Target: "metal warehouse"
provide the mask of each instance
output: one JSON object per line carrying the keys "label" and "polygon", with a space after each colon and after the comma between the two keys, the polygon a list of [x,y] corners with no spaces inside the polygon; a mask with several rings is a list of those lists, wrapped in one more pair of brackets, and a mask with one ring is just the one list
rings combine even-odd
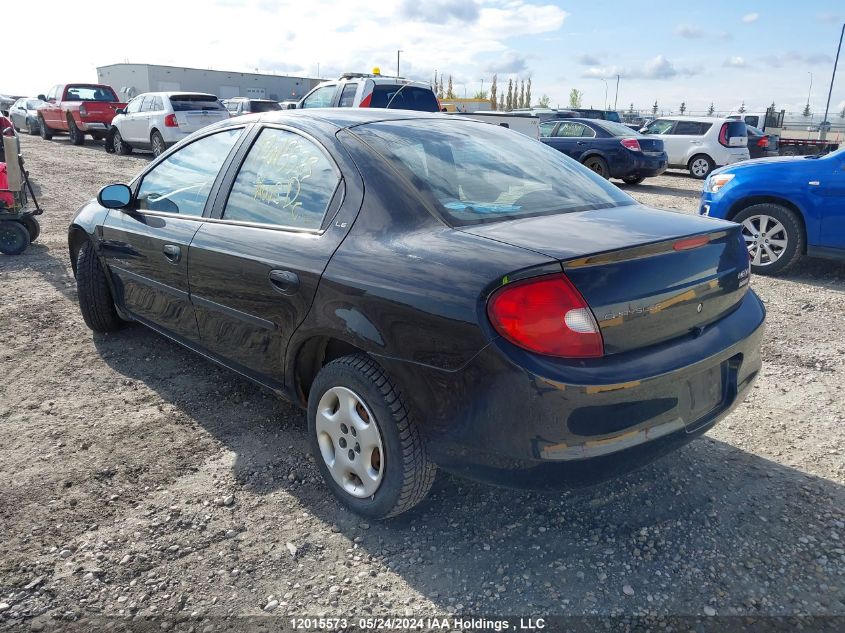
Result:
{"label": "metal warehouse", "polygon": [[156,91],[192,91],[210,93],[224,99],[240,96],[276,100],[299,99],[319,83],[318,79],[277,75],[144,64],[120,63],[97,68],[98,82],[111,85],[122,99],[128,99],[145,92]]}

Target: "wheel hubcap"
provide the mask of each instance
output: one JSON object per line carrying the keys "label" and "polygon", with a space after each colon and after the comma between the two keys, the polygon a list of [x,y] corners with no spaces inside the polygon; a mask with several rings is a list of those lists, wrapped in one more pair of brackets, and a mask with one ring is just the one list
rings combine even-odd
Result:
{"label": "wheel hubcap", "polygon": [[698,159],[693,162],[692,168],[693,174],[700,176],[706,174],[709,166],[706,160],[702,159]]}
{"label": "wheel hubcap", "polygon": [[773,217],[765,215],[754,215],[742,221],[742,234],[746,244],[752,264],[756,266],[769,266],[780,259],[788,245],[788,237],[784,226]]}
{"label": "wheel hubcap", "polygon": [[376,420],[361,397],[345,387],[333,387],[324,394],[318,403],[316,415],[316,431],[320,453],[335,482],[351,495],[358,498],[372,497],[378,489],[383,479],[383,448],[381,436]]}

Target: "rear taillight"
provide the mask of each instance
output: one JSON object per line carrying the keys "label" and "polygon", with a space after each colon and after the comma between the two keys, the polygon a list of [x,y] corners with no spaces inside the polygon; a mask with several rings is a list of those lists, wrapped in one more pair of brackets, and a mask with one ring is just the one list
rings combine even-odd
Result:
{"label": "rear taillight", "polygon": [[488,316],[495,330],[508,341],[524,349],[544,355],[574,358],[602,357],[604,353],[603,340],[593,314],[582,296],[566,276],[561,273],[510,283],[499,289],[490,297],[487,307]]}
{"label": "rear taillight", "polygon": [[79,110],[80,116],[87,116],[88,114],[87,107],[85,103],[81,103]]}
{"label": "rear taillight", "polygon": [[710,242],[710,237],[706,235],[682,239],[677,241],[673,245],[673,250],[678,251],[691,250],[705,245]]}
{"label": "rear taillight", "polygon": [[768,136],[762,136],[757,142],[757,146],[763,148],[768,148],[769,144],[769,140]]}
{"label": "rear taillight", "polygon": [[179,125],[175,114],[171,113],[171,114],[166,115],[164,119],[164,123],[166,127],[179,127]]}
{"label": "rear taillight", "polygon": [[730,146],[729,145],[728,136],[728,131],[729,127],[728,123],[723,123],[720,130],[718,139],[720,144],[726,147]]}
{"label": "rear taillight", "polygon": [[624,138],[620,141],[623,146],[632,151],[641,152],[641,147],[637,139],[633,138]]}

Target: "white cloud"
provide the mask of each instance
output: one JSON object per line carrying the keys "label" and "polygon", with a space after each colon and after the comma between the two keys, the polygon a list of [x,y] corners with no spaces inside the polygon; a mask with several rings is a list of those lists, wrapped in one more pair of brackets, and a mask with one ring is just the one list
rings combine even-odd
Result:
{"label": "white cloud", "polygon": [[707,38],[712,39],[728,40],[732,39],[731,34],[725,31],[708,31],[696,26],[688,24],[680,24],[676,26],[675,31],[676,35],[685,39],[703,39]]}
{"label": "white cloud", "polygon": [[746,62],[744,58],[740,56],[732,56],[725,60],[724,66],[738,68],[746,68]]}
{"label": "white cloud", "polygon": [[742,18],[742,22],[747,24],[751,24],[756,22],[759,20],[760,14],[755,12],[744,15]]}
{"label": "white cloud", "polygon": [[671,61],[661,54],[639,66],[627,67],[613,65],[607,66],[592,66],[581,75],[586,78],[600,78],[605,79],[615,77],[619,75],[628,79],[664,80],[679,77],[689,77],[700,73],[700,69],[689,67],[678,68]]}

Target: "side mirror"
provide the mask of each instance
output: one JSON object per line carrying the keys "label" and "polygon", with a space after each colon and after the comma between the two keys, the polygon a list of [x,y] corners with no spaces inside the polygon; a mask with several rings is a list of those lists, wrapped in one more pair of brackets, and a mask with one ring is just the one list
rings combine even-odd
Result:
{"label": "side mirror", "polygon": [[124,114],[125,112],[125,108],[118,108],[115,110],[116,114]]}
{"label": "side mirror", "polygon": [[37,95],[37,98],[42,101],[47,101],[47,99],[46,95],[42,94],[38,94],[40,95]]}
{"label": "side mirror", "polygon": [[130,204],[132,197],[132,193],[129,187],[124,184],[113,184],[107,185],[100,189],[97,195],[97,200],[100,205],[109,209],[124,209]]}

